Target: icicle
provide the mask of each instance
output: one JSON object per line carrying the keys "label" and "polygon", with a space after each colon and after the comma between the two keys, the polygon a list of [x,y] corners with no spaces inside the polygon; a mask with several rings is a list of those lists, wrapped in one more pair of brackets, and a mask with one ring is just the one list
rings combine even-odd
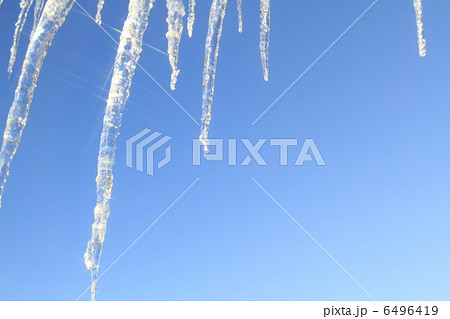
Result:
{"label": "icicle", "polygon": [[178,62],[179,46],[183,29],[183,18],[185,14],[185,8],[183,4],[182,0],[167,0],[168,16],[166,20],[168,24],[168,32],[166,33],[166,37],[168,40],[168,51],[170,64],[172,69],[171,80],[170,86],[171,90],[175,90],[175,86],[177,81],[177,77],[180,71],[178,68]]}
{"label": "icicle", "polygon": [[420,0],[414,0],[414,5],[416,18],[417,30],[418,43],[419,51],[419,55],[422,57],[426,56],[426,40],[424,39],[423,32],[423,24],[422,17],[423,19],[422,5],[422,1]]}
{"label": "icicle", "polygon": [[193,31],[193,27],[195,19],[195,7],[196,3],[195,0],[189,0],[189,13],[187,25],[189,38],[190,37],[192,37]]}
{"label": "icicle", "polygon": [[261,60],[263,69],[264,80],[267,81],[269,80],[269,70],[268,68],[269,50],[270,22],[270,0],[261,0],[260,5],[260,42],[259,47],[261,56]]}
{"label": "icicle", "polygon": [[3,193],[11,162],[15,154],[21,139],[22,133],[27,121],[29,110],[39,73],[48,49],[57,31],[63,23],[75,0],[48,0],[45,6],[41,19],[33,36],[30,40],[16,91],[14,100],[9,112],[3,137],[3,141],[0,153],[0,202]]}
{"label": "icicle", "polygon": [[238,18],[238,23],[239,25],[238,30],[241,34],[243,30],[243,23],[242,6],[242,0],[237,0],[237,4]]}
{"label": "icicle", "polygon": [[101,16],[101,12],[103,8],[104,4],[105,1],[103,0],[99,0],[97,7],[96,20],[95,20],[98,25],[101,25],[102,21],[101,22],[102,17]]}
{"label": "icicle", "polygon": [[204,146],[204,151],[206,154],[209,150],[209,142],[208,140],[209,126],[211,119],[211,110],[214,93],[214,87],[220,39],[222,32],[227,0],[213,0],[210,11],[209,20],[208,31],[205,46],[205,55],[203,75],[202,115],[202,122],[200,139]]}
{"label": "icicle", "polygon": [[21,0],[20,5],[21,11],[19,15],[18,19],[15,25],[15,31],[13,40],[13,44],[11,48],[11,52],[8,69],[8,73],[11,74],[16,59],[18,44],[19,44],[20,36],[25,24],[27,17],[29,11],[33,3],[33,0]]}
{"label": "icicle", "polygon": [[34,32],[39,22],[39,20],[41,16],[43,8],[44,8],[45,0],[36,0],[35,4],[34,13],[34,21],[32,34]]}
{"label": "icicle", "polygon": [[0,0],[0,8],[3,2],[3,0]]}
{"label": "icicle", "polygon": [[124,24],[120,38],[120,42],[115,61],[113,75],[104,117],[98,158],[97,195],[96,206],[94,212],[95,220],[92,226],[92,237],[88,243],[84,257],[86,266],[91,272],[92,285],[91,290],[91,300],[96,300],[98,270],[106,229],[106,225],[110,210],[109,204],[113,182],[112,168],[115,160],[115,151],[122,118],[122,113],[129,96],[129,91],[142,48],[143,36],[147,27],[149,14],[155,0],[130,0],[128,11],[128,16]]}

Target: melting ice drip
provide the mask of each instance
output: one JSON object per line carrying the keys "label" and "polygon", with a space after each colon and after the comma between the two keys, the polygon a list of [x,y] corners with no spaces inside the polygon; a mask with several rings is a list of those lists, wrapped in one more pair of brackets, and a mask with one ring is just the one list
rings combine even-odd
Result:
{"label": "melting ice drip", "polygon": [[423,30],[423,18],[422,1],[420,0],[414,0],[414,4],[416,19],[417,29],[418,45],[419,51],[419,55],[422,57],[426,56],[426,40],[424,39]]}

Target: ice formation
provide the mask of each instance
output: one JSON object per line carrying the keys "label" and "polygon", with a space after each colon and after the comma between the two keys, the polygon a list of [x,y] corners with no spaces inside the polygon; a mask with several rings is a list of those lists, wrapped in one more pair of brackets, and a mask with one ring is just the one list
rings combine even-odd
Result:
{"label": "ice formation", "polygon": [[195,0],[189,0],[189,12],[187,24],[188,33],[189,37],[192,37],[193,32],[193,28],[195,19],[195,7],[196,3]]}
{"label": "ice formation", "polygon": [[99,0],[97,6],[97,10],[96,17],[95,19],[96,23],[100,25],[102,23],[101,18],[102,20],[101,12],[103,8],[104,4],[105,1],[103,0]]}
{"label": "ice formation", "polygon": [[243,22],[242,5],[242,0],[237,0],[237,4],[238,18],[238,30],[241,34],[243,30]]}
{"label": "ice formation", "polygon": [[25,126],[27,121],[29,110],[37,80],[43,63],[49,47],[56,33],[63,23],[75,0],[48,0],[45,6],[40,20],[35,31],[30,40],[16,90],[14,100],[9,112],[3,137],[2,146],[0,152],[0,202],[2,196],[12,160],[17,150]]}
{"label": "ice formation", "polygon": [[[112,171],[115,159],[115,153],[124,107],[129,97],[131,84],[142,49],[143,37],[148,25],[148,17],[155,0],[129,0],[128,15],[122,30],[114,66],[112,79],[103,122],[98,158],[97,197],[92,228],[92,236],[87,245],[85,256],[85,265],[91,272],[91,300],[96,300],[97,283],[100,259],[106,231],[107,220],[110,213],[110,201],[113,182]],[[0,204],[12,160],[18,148],[27,119],[37,80],[49,47],[55,35],[65,20],[75,1],[76,0],[35,0],[33,29],[12,105],[9,112],[0,153]],[[227,0],[212,0],[205,46],[205,52],[203,76],[201,139],[206,154],[209,149],[208,136],[210,124],[220,40],[223,29]],[[174,90],[177,80],[179,47],[183,29],[183,19],[186,11],[182,0],[166,0],[168,30],[167,34],[169,62],[172,70],[170,88]],[[267,82],[269,78],[268,64],[270,27],[270,0],[260,0],[260,14],[259,47],[264,78]],[[14,64],[21,33],[34,0],[20,0],[21,10],[16,25],[8,70],[10,74]],[[426,56],[426,42],[423,36],[422,7],[422,0],[413,0],[416,17],[419,52],[420,56]],[[192,36],[195,17],[196,0],[189,0],[189,13],[187,21],[188,36]],[[242,0],[237,0],[239,32],[242,32]],[[105,0],[99,0],[95,21],[101,25],[101,13]],[[0,7],[4,1],[0,0]]]}
{"label": "ice formation", "polygon": [[142,50],[143,36],[147,27],[149,14],[155,0],[130,0],[127,19],[124,24],[115,61],[113,75],[104,117],[98,159],[97,192],[97,200],[94,212],[95,220],[92,226],[92,239],[88,242],[85,254],[85,265],[91,272],[92,285],[91,290],[91,301],[96,299],[98,271],[101,254],[106,231],[106,225],[110,212],[110,201],[113,182],[112,170],[115,159],[115,151],[122,118],[122,113],[129,96],[133,77]]}
{"label": "ice formation", "polygon": [[17,21],[15,25],[15,29],[12,47],[11,48],[11,53],[8,68],[8,73],[11,74],[16,58],[18,45],[20,40],[20,36],[24,27],[28,14],[29,11],[33,3],[33,0],[21,0],[20,2],[20,6],[21,10]]}
{"label": "ice formation", "polygon": [[39,22],[45,4],[45,0],[36,0],[35,5],[34,12],[34,16],[33,33],[36,28]]}
{"label": "ice formation", "polygon": [[169,60],[172,70],[170,86],[171,90],[175,90],[178,75],[180,71],[178,68],[178,64],[179,46],[182,34],[183,28],[183,18],[185,14],[185,8],[182,0],[167,0],[168,15],[166,20],[168,25],[168,32],[166,33],[166,37],[168,41],[168,48]]}
{"label": "ice formation", "polygon": [[416,19],[417,29],[418,45],[419,51],[419,55],[422,57],[426,56],[426,40],[424,39],[423,30],[423,22],[422,20],[423,16],[422,5],[422,1],[420,0],[414,0],[414,4]]}
{"label": "ice formation", "polygon": [[227,2],[227,0],[213,0],[210,11],[208,29],[205,47],[205,54],[203,76],[203,81],[202,108],[201,131],[200,140],[204,146],[204,152],[208,154],[209,148],[208,134],[209,132],[209,126],[211,119],[211,109],[213,100],[215,79],[217,63],[219,51],[219,44],[222,32]]}
{"label": "ice formation", "polygon": [[259,46],[261,57],[261,64],[262,62],[264,80],[267,81],[269,80],[269,70],[268,66],[269,52],[269,47],[270,25],[270,0],[261,0],[260,5],[260,42]]}

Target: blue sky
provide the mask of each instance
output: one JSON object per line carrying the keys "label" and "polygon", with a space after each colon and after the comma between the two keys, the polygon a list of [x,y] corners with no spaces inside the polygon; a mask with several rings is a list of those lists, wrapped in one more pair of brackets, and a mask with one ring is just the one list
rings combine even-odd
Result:
{"label": "blue sky", "polygon": [[[413,1],[380,0],[257,124],[251,124],[373,1],[359,0],[273,1],[269,83],[263,81],[258,48],[259,2],[243,1],[244,32],[239,35],[235,1],[229,0],[220,51],[210,136],[214,138],[248,138],[254,142],[261,138],[313,138],[327,165],[322,167],[310,162],[302,166],[292,166],[300,147],[294,148],[289,166],[279,167],[277,150],[266,146],[261,153],[271,165],[227,166],[225,162],[204,162],[198,167],[192,167],[192,139],[199,137],[199,128],[141,69],[136,72],[118,143],[112,203],[100,272],[107,268],[194,180],[200,179],[134,247],[99,281],[98,300],[369,300],[367,295],[251,180],[255,179],[377,300],[449,300],[450,237],[450,172],[449,168],[450,72],[450,2],[442,0],[424,1],[425,36],[428,42],[428,56],[421,59],[418,54]],[[13,164],[0,213],[0,300],[75,300],[90,284],[89,272],[85,269],[83,256],[93,220],[97,151],[110,73],[117,45],[75,6],[54,41],[41,72],[27,126]],[[201,117],[202,71],[209,6],[209,1],[198,1],[193,39],[183,35],[180,51],[180,72],[177,88],[172,94],[198,122]],[[172,161],[152,177],[125,166],[125,141],[146,127],[172,137]],[[16,1],[5,0],[0,12],[0,66],[5,67],[0,79],[0,124],[3,131],[29,38],[23,35],[15,71],[9,81],[6,71],[18,7]],[[144,42],[166,51],[165,1],[156,0]],[[168,91],[171,70],[166,56],[145,46],[140,62]],[[118,40],[119,34],[107,26],[120,29],[127,12],[127,1],[106,1],[103,14],[106,29]],[[94,15],[97,1],[80,0],[80,4]],[[238,149],[238,162],[247,155],[242,147]],[[30,18],[24,32],[29,34],[32,23]]]}

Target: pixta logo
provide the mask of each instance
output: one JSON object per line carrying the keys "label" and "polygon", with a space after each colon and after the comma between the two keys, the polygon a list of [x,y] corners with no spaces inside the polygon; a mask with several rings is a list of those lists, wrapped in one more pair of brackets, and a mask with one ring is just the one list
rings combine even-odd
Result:
{"label": "pixta logo", "polygon": [[[251,162],[259,166],[267,166],[268,163],[262,154],[263,148],[268,148],[272,155],[271,157],[273,163],[273,152],[277,153],[279,160],[276,165],[287,166],[290,164],[296,166],[301,166],[306,162],[312,162],[319,166],[325,166],[325,162],[316,144],[313,139],[307,139],[300,141],[294,138],[282,138],[258,139],[255,143],[246,138],[240,139],[209,139],[210,153],[203,153],[203,143],[198,139],[192,139],[192,166],[199,166],[206,161],[221,161],[230,166],[248,166]],[[155,172],[155,168],[159,170],[171,161],[171,146],[166,144],[173,138],[169,136],[163,136],[160,132],[152,131],[147,128],[133,136],[126,141],[126,165],[139,171],[144,173],[144,167],[147,174],[153,176]],[[295,163],[293,158],[292,158],[295,154]]]}
{"label": "pixta logo", "polygon": [[[250,164],[254,160],[258,166],[268,166],[267,162],[260,153],[261,149],[266,145],[267,139],[258,139],[254,144],[248,139],[239,139],[245,148],[246,156],[239,165],[246,166]],[[301,148],[296,154],[295,166],[300,166],[309,161],[315,161],[318,166],[325,166],[325,163],[313,139],[305,139]],[[289,162],[289,146],[292,148],[298,146],[298,139],[284,138],[274,138],[269,140],[270,147],[276,148],[279,153],[279,166],[287,166]],[[214,149],[214,153],[207,153],[203,156],[206,161],[224,161],[224,139],[209,139],[210,149]],[[238,139],[227,139],[228,149],[228,165],[233,166],[238,165],[237,157]],[[202,143],[198,138],[193,141],[193,165],[197,166],[201,165],[201,155]]]}
{"label": "pixta logo", "polygon": [[[161,137],[162,134],[158,132],[153,132],[149,129],[146,128],[126,141],[126,166],[132,168],[134,163],[136,170],[143,172],[144,170],[144,162],[146,162],[146,173],[152,176],[154,175],[155,157],[155,152],[172,139],[172,137],[166,136]],[[158,170],[171,161],[171,147],[169,144],[165,149],[165,154],[163,158],[157,162],[156,166]]]}

